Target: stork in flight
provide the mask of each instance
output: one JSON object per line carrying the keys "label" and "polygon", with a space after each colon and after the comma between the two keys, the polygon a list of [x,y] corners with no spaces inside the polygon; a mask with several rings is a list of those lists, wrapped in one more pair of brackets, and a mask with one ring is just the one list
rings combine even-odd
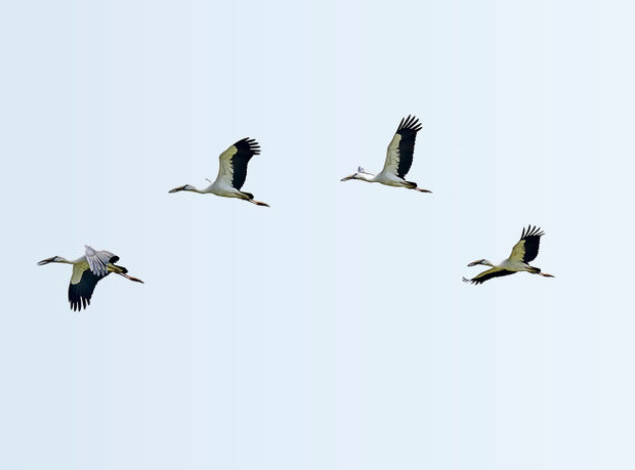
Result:
{"label": "stork in flight", "polygon": [[388,146],[385,163],[381,172],[376,175],[365,171],[362,167],[358,167],[358,171],[355,173],[340,180],[345,181],[355,179],[373,183],[376,182],[391,186],[402,187],[415,190],[426,193],[432,193],[429,190],[417,187],[417,183],[409,181],[404,179],[412,164],[415,144],[417,132],[421,130],[422,126],[418,119],[414,116],[409,116],[402,119],[394,136]]}
{"label": "stork in flight", "polygon": [[143,283],[143,281],[137,278],[127,275],[128,270],[125,267],[114,264],[119,261],[119,257],[107,251],[97,251],[86,245],[85,248],[85,255],[73,261],[68,260],[62,257],[58,256],[51,257],[38,262],[38,265],[43,265],[51,263],[58,263],[71,264],[73,267],[72,275],[68,292],[68,296],[72,311],[79,311],[89,305],[96,284],[110,273],[118,274],[132,281]]}
{"label": "stork in flight", "polygon": [[191,185],[187,184],[170,190],[169,193],[174,193],[182,191],[188,191],[203,194],[211,193],[219,196],[243,199],[256,205],[269,207],[269,205],[263,202],[255,200],[253,194],[241,190],[246,179],[248,163],[253,156],[260,154],[260,145],[253,139],[245,138],[235,143],[219,155],[219,170],[216,180],[204,189],[198,189]]}
{"label": "stork in flight", "polygon": [[553,275],[541,272],[540,268],[534,267],[527,264],[536,258],[539,250],[540,238],[544,233],[539,227],[529,225],[527,228],[523,228],[520,240],[515,244],[509,257],[497,266],[486,259],[477,260],[467,265],[469,266],[484,265],[492,267],[471,279],[462,278],[464,282],[470,282],[473,284],[481,284],[486,281],[495,277],[499,277],[513,274],[516,272],[525,271],[534,274],[538,274],[545,277],[554,277]]}

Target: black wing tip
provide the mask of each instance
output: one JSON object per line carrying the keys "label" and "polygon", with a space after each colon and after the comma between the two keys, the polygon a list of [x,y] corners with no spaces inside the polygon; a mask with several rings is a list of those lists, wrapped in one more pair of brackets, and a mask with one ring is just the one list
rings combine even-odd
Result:
{"label": "black wing tip", "polygon": [[261,149],[260,144],[254,139],[249,137],[245,137],[234,144],[237,148],[239,145],[245,143],[248,147],[248,151],[249,151],[254,155],[260,155]]}
{"label": "black wing tip", "polygon": [[90,305],[90,298],[80,297],[79,298],[71,300],[70,302],[70,306],[71,310],[76,311],[78,312],[82,310],[82,306],[84,310],[85,309]]}
{"label": "black wing tip", "polygon": [[422,129],[422,125],[418,118],[414,115],[409,115],[406,117],[401,119],[397,132],[404,131],[411,131],[416,133]]}
{"label": "black wing tip", "polygon": [[525,239],[529,237],[540,237],[544,235],[545,233],[540,227],[529,225],[525,228],[523,228],[521,236],[521,240]]}
{"label": "black wing tip", "polygon": [[473,278],[465,281],[469,282],[475,285],[483,284],[485,282],[489,280],[497,277],[501,277],[513,274],[515,273],[515,271],[511,271],[504,269],[500,269],[490,273],[486,274],[487,270],[479,274]]}

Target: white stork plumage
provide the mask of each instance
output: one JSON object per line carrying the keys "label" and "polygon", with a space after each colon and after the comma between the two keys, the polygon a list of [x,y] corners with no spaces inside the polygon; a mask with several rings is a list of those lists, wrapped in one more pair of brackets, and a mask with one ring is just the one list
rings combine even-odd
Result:
{"label": "white stork plumage", "polygon": [[492,267],[471,279],[462,278],[464,282],[470,282],[473,284],[481,284],[486,281],[495,277],[499,277],[513,274],[516,272],[525,271],[534,274],[538,274],[545,277],[554,277],[553,275],[541,272],[540,268],[530,266],[529,262],[533,261],[537,256],[539,250],[540,238],[544,233],[539,227],[529,225],[527,228],[523,228],[520,240],[515,244],[509,257],[501,263],[496,265],[485,259],[478,260],[468,264],[469,267],[479,265],[484,265]]}
{"label": "white stork plumage", "polygon": [[188,184],[170,190],[169,193],[174,193],[182,191],[188,191],[203,194],[211,193],[218,196],[243,199],[256,205],[269,207],[269,205],[263,202],[255,200],[253,194],[241,190],[246,179],[248,163],[253,156],[260,154],[260,146],[254,139],[244,138],[235,143],[219,155],[219,170],[216,180],[204,189],[200,190]]}
{"label": "white stork plumage", "polygon": [[72,275],[68,292],[68,297],[72,311],[78,311],[90,305],[90,301],[96,285],[99,281],[112,272],[132,281],[143,283],[143,281],[137,278],[127,275],[128,270],[125,267],[114,264],[119,261],[119,257],[107,251],[97,251],[86,245],[85,248],[85,255],[75,260],[71,261],[59,256],[48,258],[38,262],[38,265],[43,265],[51,263],[58,263],[71,264],[73,267]]}
{"label": "white stork plumage", "polygon": [[346,181],[354,179],[373,183],[377,182],[385,185],[417,190],[418,192],[431,193],[430,190],[417,187],[417,183],[404,180],[405,176],[411,168],[417,132],[421,130],[422,126],[418,119],[414,116],[408,115],[408,117],[402,119],[394,136],[388,146],[385,163],[381,172],[376,175],[365,171],[362,167],[358,167],[358,171],[352,175],[342,178],[341,181]]}

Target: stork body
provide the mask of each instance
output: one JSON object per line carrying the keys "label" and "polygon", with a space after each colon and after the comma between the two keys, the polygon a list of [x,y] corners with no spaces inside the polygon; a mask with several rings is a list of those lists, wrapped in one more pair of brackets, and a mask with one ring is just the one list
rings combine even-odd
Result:
{"label": "stork body", "polygon": [[78,311],[90,305],[90,301],[96,285],[99,281],[112,272],[132,281],[143,283],[143,280],[127,275],[128,269],[115,263],[119,261],[119,257],[107,251],[97,251],[86,245],[85,255],[75,260],[68,260],[59,256],[55,256],[38,262],[38,265],[43,265],[51,263],[56,263],[69,264],[73,266],[72,274],[68,292],[68,297],[72,310]]}
{"label": "stork body", "polygon": [[263,202],[255,200],[253,194],[241,190],[246,179],[248,163],[253,156],[260,154],[260,146],[254,139],[244,138],[231,146],[219,155],[219,170],[216,180],[204,189],[200,189],[188,184],[170,190],[169,193],[174,193],[182,191],[187,191],[202,194],[212,194],[223,197],[236,198],[245,200],[256,205],[269,207],[269,205]]}
{"label": "stork body", "polygon": [[495,277],[505,276],[524,271],[532,274],[536,274],[546,277],[554,277],[553,275],[541,272],[541,269],[528,264],[536,258],[539,250],[540,238],[544,233],[540,228],[530,225],[523,229],[520,239],[513,248],[509,257],[499,264],[495,264],[485,259],[481,259],[468,264],[469,267],[479,265],[491,266],[491,268],[479,274],[471,279],[463,278],[463,282],[470,282],[473,284],[481,284],[486,281]]}
{"label": "stork body", "polygon": [[345,177],[340,181],[346,181],[354,179],[374,183],[380,183],[388,186],[401,187],[415,190],[421,192],[431,193],[430,190],[419,188],[416,182],[408,181],[404,178],[410,169],[412,163],[417,132],[421,130],[422,126],[418,119],[414,116],[409,116],[402,119],[393,138],[388,146],[385,163],[381,172],[376,175],[365,171],[362,167],[358,167],[358,171],[350,176]]}

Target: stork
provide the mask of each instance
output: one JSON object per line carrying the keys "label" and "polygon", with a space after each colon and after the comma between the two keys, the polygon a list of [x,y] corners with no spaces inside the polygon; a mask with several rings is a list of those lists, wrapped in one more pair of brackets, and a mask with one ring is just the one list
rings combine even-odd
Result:
{"label": "stork", "polygon": [[253,194],[241,190],[246,179],[248,163],[253,156],[260,154],[260,145],[254,139],[244,138],[235,143],[219,155],[219,169],[217,177],[214,182],[207,180],[211,183],[206,189],[198,189],[191,185],[187,184],[170,190],[169,193],[174,193],[182,191],[188,191],[203,194],[211,193],[218,196],[242,199],[259,206],[264,206],[269,207],[269,205],[263,202],[255,200]]}
{"label": "stork", "polygon": [[407,181],[404,179],[412,164],[415,143],[417,132],[421,130],[422,126],[418,119],[414,116],[408,115],[408,117],[402,119],[394,136],[388,146],[384,167],[380,173],[376,175],[365,171],[362,167],[358,167],[358,171],[352,175],[342,178],[341,181],[347,181],[353,179],[369,182],[377,182],[388,186],[403,187],[425,193],[431,193],[430,190],[419,188],[415,182]]}
{"label": "stork", "polygon": [[56,263],[71,264],[73,268],[71,279],[68,292],[68,297],[72,311],[79,311],[89,305],[94,290],[97,283],[109,274],[114,273],[135,282],[143,283],[143,281],[127,274],[128,270],[125,267],[114,264],[119,261],[119,257],[107,251],[97,251],[86,245],[85,248],[85,255],[73,261],[57,256],[51,257],[38,262],[38,265],[45,265],[51,263]]}
{"label": "stork", "polygon": [[555,277],[553,275],[541,272],[540,268],[530,266],[529,262],[533,261],[537,256],[539,250],[540,238],[544,233],[539,227],[529,225],[527,228],[523,228],[520,240],[515,244],[509,257],[498,265],[492,263],[485,259],[481,259],[468,264],[469,267],[479,265],[484,265],[492,267],[471,279],[462,278],[464,282],[470,282],[473,284],[481,284],[486,281],[495,277],[499,277],[513,274],[516,272],[524,271],[546,277]]}

